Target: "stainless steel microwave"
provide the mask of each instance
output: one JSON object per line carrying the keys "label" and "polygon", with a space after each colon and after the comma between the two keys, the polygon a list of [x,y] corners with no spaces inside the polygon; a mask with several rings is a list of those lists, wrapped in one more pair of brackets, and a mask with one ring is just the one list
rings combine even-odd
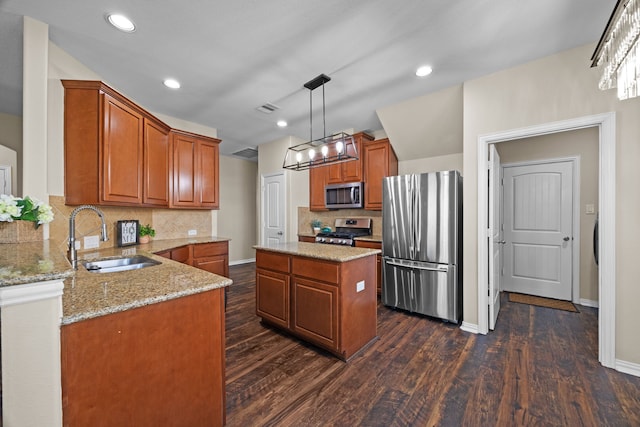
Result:
{"label": "stainless steel microwave", "polygon": [[352,182],[354,183],[349,183],[330,185],[325,186],[325,206],[329,209],[352,208],[364,208],[363,199],[363,182]]}

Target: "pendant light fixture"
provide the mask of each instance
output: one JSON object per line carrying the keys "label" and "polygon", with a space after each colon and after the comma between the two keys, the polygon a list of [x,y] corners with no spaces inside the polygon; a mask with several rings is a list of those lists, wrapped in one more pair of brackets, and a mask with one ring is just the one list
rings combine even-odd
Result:
{"label": "pendant light fixture", "polygon": [[640,46],[638,39],[640,32],[640,0],[618,0],[610,18],[592,57],[592,67],[602,67],[602,74],[599,84],[601,90],[616,88],[619,100],[640,96]]}
{"label": "pendant light fixture", "polygon": [[[304,170],[314,167],[354,160],[358,159],[358,154],[353,136],[347,134],[343,132],[338,133],[328,136],[326,134],[326,119],[325,94],[324,85],[332,79],[326,75],[322,74],[303,85],[310,90],[310,137],[309,141],[288,148],[283,163],[283,168],[297,171]],[[313,135],[313,91],[322,86],[322,105],[323,127],[323,137],[314,140]]]}

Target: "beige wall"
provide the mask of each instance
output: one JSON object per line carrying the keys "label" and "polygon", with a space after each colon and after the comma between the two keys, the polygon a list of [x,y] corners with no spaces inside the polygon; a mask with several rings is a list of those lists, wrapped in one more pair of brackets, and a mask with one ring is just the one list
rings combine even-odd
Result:
{"label": "beige wall", "polygon": [[463,153],[455,154],[426,158],[398,161],[398,175],[413,174],[451,170],[455,170],[459,171],[463,174]]}
{"label": "beige wall", "polygon": [[478,323],[477,302],[477,186],[468,184],[477,179],[477,152],[478,136],[487,134],[612,111],[616,112],[616,349],[616,358],[633,363],[640,363],[640,342],[637,338],[636,325],[640,324],[640,313],[636,307],[640,297],[640,287],[636,284],[640,273],[640,264],[635,259],[640,228],[636,213],[640,208],[640,192],[637,188],[640,177],[640,169],[637,165],[640,158],[640,99],[617,101],[615,91],[598,91],[599,70],[591,69],[589,59],[595,46],[587,45],[467,82],[464,86],[464,161],[465,181],[463,201],[464,207],[463,220],[465,241],[463,250],[464,266],[463,289],[464,321],[474,325]]}
{"label": "beige wall", "polygon": [[592,249],[593,229],[595,222],[596,214],[586,214],[586,205],[591,204],[598,208],[598,151],[599,137],[597,128],[592,127],[583,129],[499,143],[495,145],[503,164],[556,158],[579,157],[580,163],[580,180],[579,184],[580,192],[580,282],[576,285],[580,286],[580,299],[589,304],[598,301],[598,274],[597,267],[594,261]]}
{"label": "beige wall", "polygon": [[22,118],[18,116],[2,113],[0,113],[0,147],[0,165],[8,165],[12,167],[12,194],[18,196],[22,196],[22,176],[19,172],[19,165],[21,165],[22,155]]}
{"label": "beige wall", "polygon": [[220,156],[220,175],[221,179],[220,192],[220,209],[218,213],[218,235],[231,238],[229,245],[229,259],[231,263],[246,260],[255,259],[255,250],[251,247],[256,244],[256,211],[255,207],[256,179],[258,167],[257,163],[232,157]]}

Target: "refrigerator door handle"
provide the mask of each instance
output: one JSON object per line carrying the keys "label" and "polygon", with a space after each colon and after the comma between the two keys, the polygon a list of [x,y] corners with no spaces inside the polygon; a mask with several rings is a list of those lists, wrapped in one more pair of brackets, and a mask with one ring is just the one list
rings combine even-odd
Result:
{"label": "refrigerator door handle", "polygon": [[441,272],[446,272],[448,271],[448,267],[444,266],[432,267],[428,267],[416,264],[411,263],[413,264],[400,263],[388,260],[387,259],[387,264],[399,267],[415,269],[421,270]]}

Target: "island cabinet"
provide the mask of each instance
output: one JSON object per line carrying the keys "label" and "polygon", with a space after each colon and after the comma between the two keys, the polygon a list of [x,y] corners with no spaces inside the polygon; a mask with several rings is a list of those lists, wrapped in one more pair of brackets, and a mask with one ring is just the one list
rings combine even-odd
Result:
{"label": "island cabinet", "polygon": [[225,323],[223,290],[219,288],[201,293],[68,324],[61,327],[61,349],[63,426],[221,426],[225,424]]}
{"label": "island cabinet", "polygon": [[383,178],[389,176],[394,176],[398,174],[398,162],[397,157],[388,139],[382,139],[365,143],[363,148],[364,170],[364,179],[365,183],[364,194],[364,208],[370,210],[382,210],[382,196],[383,198],[382,184]]}
{"label": "island cabinet", "polygon": [[[376,258],[376,282],[377,294],[381,296],[382,272],[382,255],[377,253]],[[380,242],[364,240],[355,240],[355,246],[358,247],[377,249],[382,249],[382,243]]]}
{"label": "island cabinet", "polygon": [[219,205],[219,146],[220,140],[197,135],[181,131],[172,131],[173,177],[173,196],[171,202],[171,207],[184,208],[196,208],[217,209]]}
{"label": "island cabinet", "polygon": [[334,354],[343,360],[347,360],[376,338],[377,309],[375,287],[369,285],[375,283],[375,259],[373,255],[343,262],[339,262],[267,251],[258,249],[256,253],[256,300],[257,314],[265,323],[273,325]]}
{"label": "island cabinet", "polygon": [[70,205],[91,204],[128,206],[141,205],[168,206],[169,181],[168,176],[157,177],[168,172],[169,150],[168,138],[169,128],[155,119],[148,113],[100,81],[78,81],[62,80],[65,90],[64,132],[65,182],[65,203]]}

